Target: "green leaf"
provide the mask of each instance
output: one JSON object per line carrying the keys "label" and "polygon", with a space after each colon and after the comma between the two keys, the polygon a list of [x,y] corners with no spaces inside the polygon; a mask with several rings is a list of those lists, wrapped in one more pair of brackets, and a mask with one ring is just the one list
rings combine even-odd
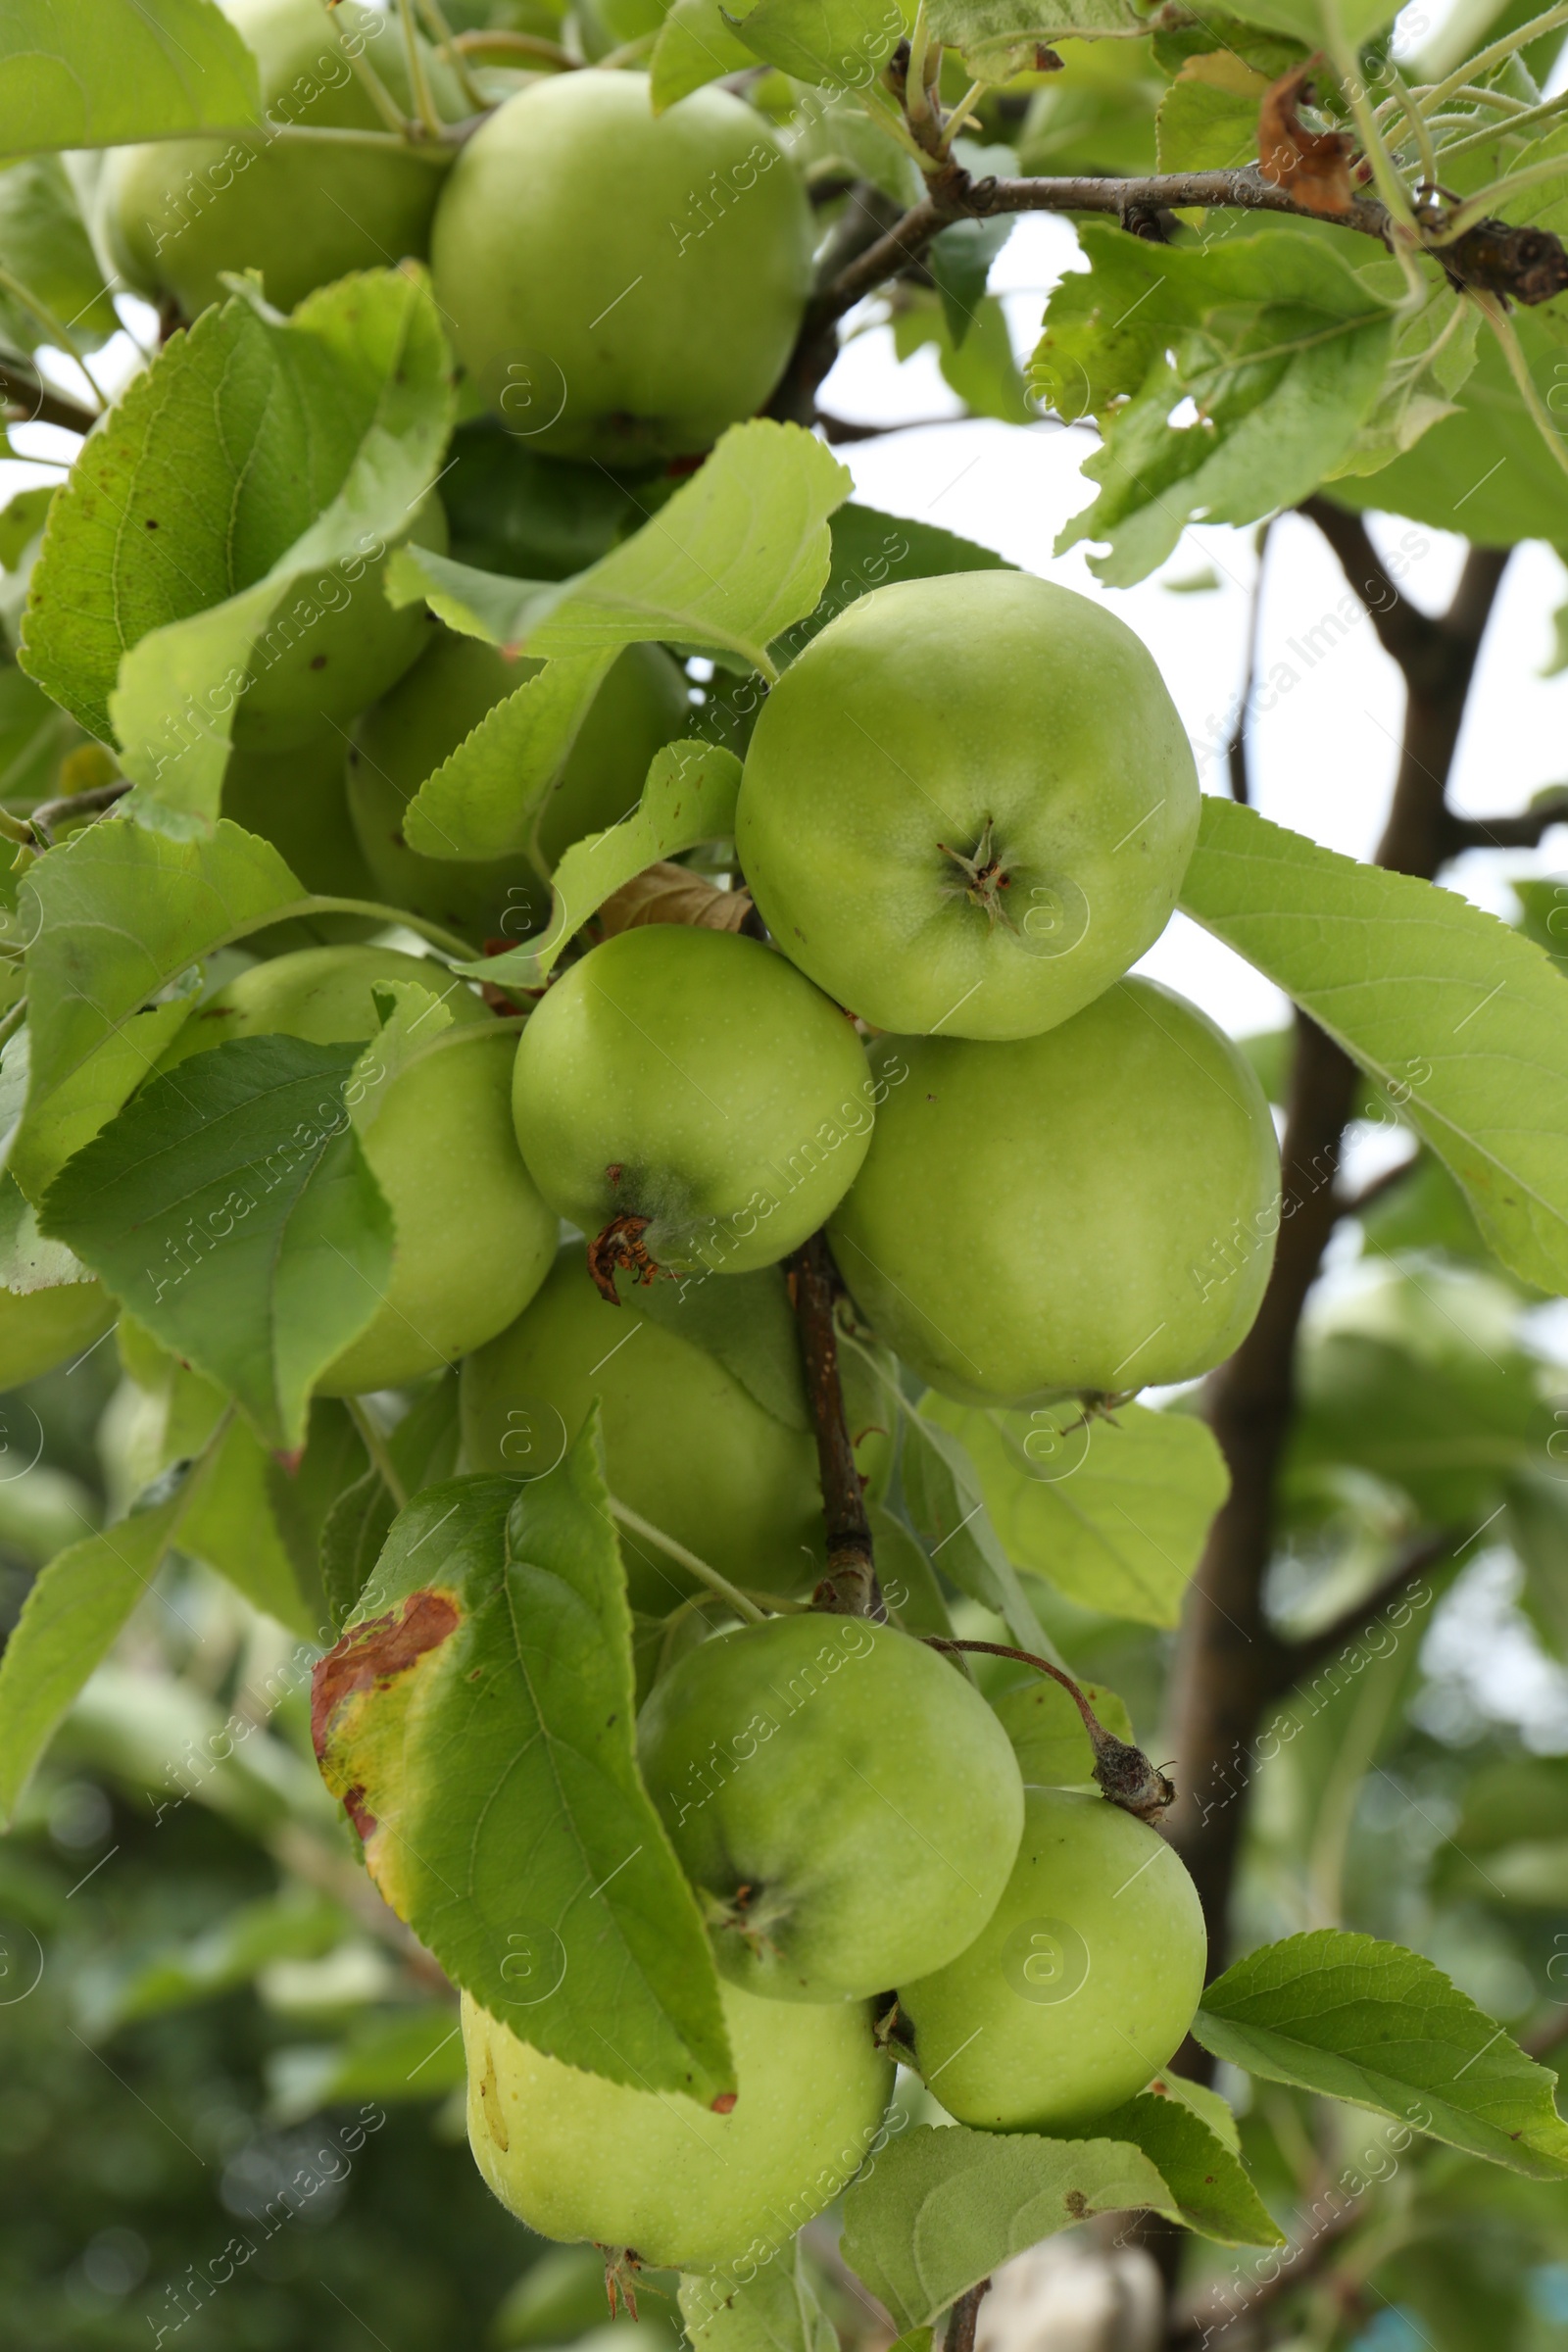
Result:
{"label": "green leaf", "polygon": [[[1517,1756],[1482,1768],[1466,1787],[1460,1820],[1433,1858],[1432,1886],[1441,1899],[1560,1911],[1568,1902],[1568,1758]],[[1546,1990],[1553,2001],[1562,2001],[1560,1946],[1546,1965]]]}
{"label": "green leaf", "polygon": [[1182,2075],[1167,2070],[1149,2086],[1150,2090],[1187,2107],[1201,2120],[1232,2155],[1240,2157],[1242,2151],[1240,2133],[1234,2112],[1225,2098],[1218,2092]]}
{"label": "green leaf", "polygon": [[208,128],[239,127],[258,120],[259,104],[257,61],[214,0],[8,0],[0,36],[0,152],[108,146]]}
{"label": "green leaf", "polygon": [[[1568,548],[1568,477],[1524,404],[1495,336],[1487,330],[1469,339],[1475,367],[1450,392],[1456,414],[1437,418],[1415,442],[1372,473],[1338,474],[1325,489],[1338,504],[1406,515],[1423,524],[1466,535],[1483,544],[1507,545],[1538,538]],[[1564,349],[1548,325],[1525,310],[1512,315],[1532,374],[1544,397],[1555,400]]]}
{"label": "green leaf", "polygon": [[1143,34],[1148,28],[1148,16],[1133,0],[937,0],[929,12],[930,30],[942,43],[958,50],[969,73],[989,82],[1004,82],[1036,66],[1035,50],[1066,38]]}
{"label": "green leaf", "polygon": [[370,1579],[397,1513],[397,1506],[378,1470],[371,1467],[343,1490],[332,1504],[321,1533],[320,1569],[322,1586],[333,1630],[340,1633]]}
{"label": "green leaf", "polygon": [[1259,107],[1270,77],[1226,50],[1188,58],[1159,105],[1156,118],[1158,169],[1163,172],[1233,169],[1256,159]]}
{"label": "green leaf", "polygon": [[33,1769],[70,1706],[117,1637],[177,1539],[186,1514],[200,1491],[203,1468],[169,1482],[172,1490],[159,1499],[156,1489],[127,1519],[64,1550],[38,1573],[0,1659],[0,1826],[9,1826]]}
{"label": "green leaf", "polygon": [[838,2334],[822,2310],[807,2272],[799,2238],[792,2247],[761,2268],[744,2284],[727,2276],[684,2276],[677,2293],[687,2342],[702,2352],[837,2352]]}
{"label": "green leaf", "polygon": [[44,1230],[67,1240],[158,1340],[233,1396],[267,1446],[290,1450],[304,1442],[312,1384],[378,1312],[393,1259],[392,1218],[352,1131],[341,1098],[360,1052],[354,1045],[324,1047],[280,1035],[239,1039],[194,1056],[153,1082],[55,1179],[41,1220]]}
{"label": "green leaf", "polygon": [[423,277],[374,270],[318,290],[285,321],[246,295],[236,295],[169,342],[93,435],[53,505],[24,617],[23,666],[94,734],[118,742],[141,810],[160,813],[168,830],[209,830],[216,817],[235,710],[257,663],[271,664],[270,632],[292,596],[283,642],[355,595],[381,596],[374,564],[429,485],[451,423],[450,361]]}
{"label": "green leaf", "polygon": [[310,1638],[327,1641],[318,1564],[321,1526],[334,1495],[364,1467],[365,1451],[344,1405],[334,1400],[313,1401],[304,1454],[278,1460],[241,1421],[218,1431],[228,1400],[220,1389],[163,1348],[135,1319],[122,1311],[118,1330],[122,1365],[143,1394],[134,1424],[134,1467],[146,1478],[203,1451],[216,1437],[220,1446],[209,1487],[193,1507],[181,1537],[181,1549],[227,1579],[258,1608]]}
{"label": "green leaf", "polygon": [[132,1317],[122,1315],[118,1338],[122,1367],[141,1392],[145,1410],[136,1416],[135,1467],[143,1477],[164,1473],[216,1444],[217,1452],[181,1530],[180,1549],[225,1578],[256,1607],[297,1633],[324,1640],[318,1561],[320,1525],[331,1497],[364,1462],[364,1450],[342,1404],[322,1399],[313,1404],[305,1455],[285,1467],[234,1417],[220,1430],[228,1402],[222,1391],[163,1348]]}
{"label": "green leaf", "polygon": [[742,41],[726,18],[720,0],[675,0],[662,24],[650,61],[653,111],[660,114],[708,82],[755,65],[754,52]]}
{"label": "green leaf", "polygon": [[1236,805],[1205,797],[1199,843],[1182,888],[1182,908],[1273,979],[1374,1079],[1460,1182],[1489,1249],[1522,1278],[1553,1296],[1568,1288],[1568,1005],[1562,976],[1535,944],[1455,894],[1410,877],[1356,863]]}
{"label": "green leaf", "polygon": [[978,1474],[992,1522],[1009,1557],[1088,1608],[1156,1626],[1174,1626],[1213,1517],[1230,1490],[1224,1461],[1210,1429],[1195,1417],[1128,1404],[1106,1417],[1087,1418],[1076,1401],[1026,1412],[964,1406],[931,1394],[922,1399],[921,1412],[960,1438]]}
{"label": "green leaf", "polygon": [[952,346],[958,350],[975,318],[986,290],[992,265],[1007,241],[1015,222],[1015,218],[1004,215],[991,219],[955,221],[937,236],[927,251],[926,262],[940,297]]}
{"label": "green leaf", "polygon": [[1400,1947],[1361,1936],[1326,1929],[1262,1947],[1238,1963],[1206,1990],[1192,2031],[1204,2048],[1247,2071],[1401,2119],[1416,2130],[1533,2179],[1568,2178],[1568,2130],[1552,2104],[1555,2076],[1532,2060],[1430,1961]]}
{"label": "green leaf", "polygon": [[[0,662],[0,797],[13,805],[31,807],[56,794],[62,759],[85,741],[76,723],[13,663]],[[0,935],[10,941],[16,879],[14,870],[0,872]]]}
{"label": "green leaf", "polygon": [[828,518],[850,493],[851,476],[820,441],[798,426],[755,419],[729,427],[706,462],[646,525],[587,570],[558,584],[521,582],[478,571],[411,546],[399,550],[389,564],[388,591],[395,603],[424,598],[451,627],[536,656],[580,655],[602,647],[661,641],[728,651],[771,677],[770,641],[814,609],[828,575],[831,549]]}
{"label": "green leaf", "polygon": [[535,948],[524,945],[497,956],[453,967],[501,985],[540,987],[570,939],[612,893],[654,863],[708,841],[720,840],[733,833],[742,763],[726,749],[698,740],[681,740],[662,747],[652,760],[638,809],[618,824],[570,845],[554,876],[552,918],[542,942]]}
{"label": "green leaf", "polygon": [[1144,2092],[1099,2121],[1106,2136],[1139,2146],[1156,2168],[1174,2197],[1179,2218],[1190,2230],[1225,2245],[1283,2245],[1285,2238],[1259,2198],[1236,2154],[1190,2106],[1162,2093]]}
{"label": "green leaf", "polygon": [[[1332,483],[1348,476],[1378,476],[1443,421],[1457,413],[1456,396],[1476,368],[1481,337],[1482,318],[1472,304],[1455,308],[1446,282],[1432,287],[1428,303],[1398,326],[1383,388],[1328,480]],[[1552,461],[1528,416],[1521,417],[1547,465]],[[1467,528],[1480,528],[1475,518],[1467,518]],[[1557,475],[1568,491],[1568,477]]]}
{"label": "green leaf", "polygon": [[[157,1797],[153,1824],[190,1800],[225,1820],[247,1836],[268,1842],[289,1822],[306,1824],[318,1838],[332,1834],[335,1808],[309,1760],[287,1743],[220,1706],[188,1682],[109,1662],[91,1674],[59,1736],[61,1759],[110,1773],[138,1793]],[[309,1680],[310,1654],[303,1643],[267,1677],[270,1690],[297,1690]]]}
{"label": "green leaf", "polygon": [[92,1280],[91,1273],[64,1244],[46,1239],[39,1233],[36,1212],[9,1173],[0,1177],[0,1288],[20,1296]]}
{"label": "green leaf", "polygon": [[933,1635],[952,1640],[954,1629],[937,1576],[917,1536],[903,1517],[868,1494],[866,1504],[880,1585],[892,1620],[903,1630],[917,1637]]}
{"label": "green leaf", "polygon": [[[1117,228],[1087,222],[1079,232],[1092,269],[1063,277],[1047,308],[1044,333],[1030,366],[1030,389],[1068,422],[1099,415],[1106,444],[1084,465],[1101,493],[1058,536],[1058,554],[1085,537],[1109,542],[1110,553],[1091,565],[1108,585],[1131,585],[1164,562],[1192,518],[1245,523],[1308,494],[1345,456],[1381,392],[1394,331],[1392,312],[1336,250],[1309,234],[1277,228],[1200,249],[1151,245]],[[1168,420],[1187,400],[1197,406],[1196,421],[1178,428]]]}
{"label": "green leaf", "polygon": [[[70,179],[59,156],[50,154],[18,161],[0,169],[0,264],[68,332],[79,351],[92,352],[119,331],[119,322]],[[0,334],[13,350],[28,351],[60,341],[47,320],[9,292],[0,292]]]}
{"label": "green leaf", "polygon": [[106,1979],[87,1979],[81,2023],[88,2036],[100,2038],[136,2020],[191,2006],[252,1983],[258,1974],[277,1958],[319,1958],[345,1939],[353,1924],[342,1906],[297,1885],[282,1893],[240,1905],[201,1934],[117,1969]]}
{"label": "green leaf", "polygon": [[385,2103],[443,2097],[463,2087],[466,2072],[460,2025],[455,2010],[445,2001],[429,2001],[415,2007],[381,2009],[356,2021],[346,2037],[334,2044],[292,2045],[273,2051],[267,2066],[270,2115],[278,2125],[297,2123],[324,2108],[361,2102],[364,2116]]}
{"label": "green leaf", "polygon": [[180,1548],[220,1574],[257,1608],[292,1632],[311,1638],[318,1632],[318,1616],[302,1592],[294,1562],[274,1513],[273,1481],[285,1475],[248,1426],[236,1419],[224,1434],[203,1488],[193,1504],[181,1534]]}
{"label": "green leaf", "polygon": [[1358,46],[1394,21],[1399,0],[1333,0],[1333,6],[1324,5],[1324,0],[1226,0],[1239,17],[1299,40],[1314,50],[1339,39]]}
{"label": "green leaf", "polygon": [[387,1102],[393,1083],[454,1023],[451,1008],[436,992],[417,983],[398,980],[372,984],[372,1006],[381,1026],[358,1054],[345,1089],[344,1102],[356,1133],[363,1138],[374,1126]]}
{"label": "green leaf", "polygon": [[[1524,933],[1546,951],[1561,970],[1568,962],[1568,885],[1546,877],[1510,877],[1509,886],[1520,903]],[[1568,644],[1568,605],[1553,615],[1561,644]],[[1559,669],[1568,668],[1568,650],[1562,659],[1548,674],[1558,674]]]}
{"label": "green leaf", "polygon": [[[1085,1726],[1071,1695],[1054,1681],[1037,1676],[992,1699],[992,1706],[1011,1740],[1025,1784],[1042,1787],[1078,1787],[1093,1782],[1094,1757]],[[1101,1723],[1114,1735],[1132,1744],[1136,1740],[1128,1710],[1117,1694],[1102,1686],[1079,1678],[1079,1686]]]}
{"label": "green leaf", "polygon": [[[320,1531],[319,1559],[321,1582],[333,1630],[340,1632],[368,1582],[397,1513],[397,1506],[378,1470],[373,1467],[340,1489],[327,1511]],[[391,1433],[386,1448],[407,1493],[413,1494],[455,1474],[459,1447],[459,1388],[456,1374],[448,1374],[421,1396]]]}
{"label": "green leaf", "polygon": [[819,92],[811,103],[798,110],[794,119],[792,157],[803,172],[863,180],[880,191],[903,212],[919,199],[923,181],[917,165],[906,150],[886,134],[881,118],[869,114],[857,94],[843,91]]}
{"label": "green leaf", "polygon": [[25,1116],[8,1161],[24,1192],[36,1201],[67,1159],[93,1136],[150,1070],[190,1010],[192,996],[176,993],[157,1003],[202,956],[257,928],[305,894],[271,845],[223,820],[210,841],[177,843],[116,817],[87,827],[33,862],[19,892],[19,927],[26,942],[30,1055]]}
{"label": "green leaf", "polygon": [[820,630],[862,596],[895,581],[937,577],[969,571],[1015,567],[994,551],[933,525],[888,514],[852,501],[839,509],[831,522],[831,561],[828,581],[813,612],[785,632],[769,650],[780,670],[798,656]]}
{"label": "green leaf", "polygon": [[562,1464],[532,1484],[470,1477],[431,1488],[399,1515],[372,1581],[337,1645],[317,1670],[317,1749],[328,1787],[351,1800],[370,1872],[382,1893],[458,1983],[515,2034],[570,2066],[655,2090],[682,2089],[706,2102],[733,2085],[712,1961],[696,1905],[635,1769],[630,1622],[619,1551],[605,1493],[596,1414]]}
{"label": "green leaf", "polygon": [[1505,1481],[1544,1455],[1552,1431],[1551,1409],[1542,1397],[1539,1363],[1516,1345],[1508,1329],[1518,1308],[1516,1298],[1489,1283],[1425,1268],[1410,1278],[1370,1288],[1333,1319],[1317,1319],[1304,1338],[1298,1368],[1298,1404],[1291,1439],[1287,1477],[1293,1482],[1350,1464],[1408,1495],[1422,1523],[1469,1537],[1502,1502]]}
{"label": "green leaf", "polygon": [[913,1525],[927,1542],[933,1560],[953,1583],[1004,1619],[1015,1644],[1038,1654],[1054,1655],[1011,1563],[990,1520],[979,1479],[960,1439],[937,1422],[905,1407],[901,1466],[905,1502]]}
{"label": "green leaf", "polygon": [[763,1410],[788,1427],[804,1433],[810,1429],[798,1333],[781,1268],[767,1267],[737,1275],[699,1275],[641,1288],[623,1273],[619,1286],[642,1316],[700,1348],[719,1362]]}
{"label": "green leaf", "polygon": [[615,654],[612,647],[549,662],[487,712],[467,736],[424,781],[406,808],[402,829],[409,848],[427,857],[490,860],[521,853],[537,855],[535,824]]}
{"label": "green leaf", "polygon": [[843,89],[861,89],[871,81],[909,27],[899,0],[759,0],[735,22],[735,30],[749,52],[800,81]]}
{"label": "green leaf", "polygon": [[1106,2211],[1152,2210],[1176,2219],[1175,2202],[1156,2169],[1140,2149],[1105,2138],[1067,2142],[1025,2133],[992,2134],[960,2127],[915,2127],[882,2150],[869,2174],[852,2185],[845,2198],[843,2255],[849,2265],[887,2308],[901,2331],[932,2324],[955,2300],[1007,2259],[1075,2223]]}
{"label": "green leaf", "polygon": [[943,377],[973,414],[1011,423],[1037,422],[1039,414],[1028,399],[1024,378],[1014,356],[1004,313],[998,297],[981,296],[972,308],[961,342],[954,337],[949,303],[913,292],[896,313],[893,321],[895,349],[901,363],[926,344],[935,344]]}

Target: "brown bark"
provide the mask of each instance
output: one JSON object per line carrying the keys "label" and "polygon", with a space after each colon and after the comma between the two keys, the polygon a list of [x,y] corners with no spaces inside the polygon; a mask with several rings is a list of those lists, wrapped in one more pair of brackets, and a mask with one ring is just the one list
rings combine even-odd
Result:
{"label": "brown bark", "polygon": [[816,1446],[825,1520],[828,1573],[813,1596],[817,1607],[885,1620],[886,1610],[875,1571],[871,1534],[842,1395],[834,1311],[838,1278],[824,1236],[818,1231],[787,1262],[789,1290],[800,1336],[808,1400]]}
{"label": "brown bark", "polygon": [[84,436],[96,420],[93,412],[62,394],[51,391],[23,361],[0,360],[0,402],[4,402],[4,421],[12,425],[39,422],[58,425]]}
{"label": "brown bark", "polygon": [[943,2352],[974,2352],[976,2329],[979,2308],[992,2283],[988,2277],[957,2299],[952,2308],[943,2342]]}

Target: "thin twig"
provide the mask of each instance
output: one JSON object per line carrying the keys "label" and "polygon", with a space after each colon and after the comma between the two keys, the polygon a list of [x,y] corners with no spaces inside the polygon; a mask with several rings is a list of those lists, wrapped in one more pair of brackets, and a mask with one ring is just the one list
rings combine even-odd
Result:
{"label": "thin twig", "polygon": [[923,1635],[925,1644],[945,1653],[984,1653],[1020,1662],[1051,1678],[1068,1692],[1079,1712],[1095,1756],[1094,1777],[1104,1798],[1150,1824],[1166,1811],[1176,1796],[1171,1782],[1152,1764],[1142,1750],[1120,1740],[1102,1725],[1081,1687],[1068,1673],[1036,1653],[985,1641]]}
{"label": "thin twig", "polygon": [[97,420],[95,414],[81,404],[48,388],[37,374],[29,370],[19,361],[0,359],[0,396],[9,412],[5,420],[13,425],[21,423],[45,423],[55,425],[84,436]]}
{"label": "thin twig", "polygon": [[406,64],[419,122],[427,134],[438,140],[442,135],[446,125],[435,105],[416,22],[415,0],[397,0],[403,34]]}
{"label": "thin twig", "polygon": [[433,39],[451,67],[471,110],[480,115],[490,111],[492,104],[475,80],[464,55],[457,43],[456,35],[440,0],[418,0],[418,6]]}
{"label": "thin twig", "polygon": [[977,2321],[980,2306],[992,2283],[989,2276],[958,2298],[952,2307],[943,2341],[943,2352],[974,2352]]}
{"label": "thin twig", "polygon": [[[1116,218],[1185,208],[1272,212],[1322,221],[1323,217],[1265,179],[1250,165],[1241,170],[1149,175],[1127,178],[1085,176],[974,179],[957,169],[936,176],[927,192],[878,242],[841,272],[812,307],[819,316],[837,318],[918,256],[944,227],[958,220],[1034,212],[1105,214]],[[1389,215],[1381,203],[1359,197],[1337,223],[1389,244]]]}
{"label": "thin twig", "polygon": [[823,1234],[814,1234],[787,1262],[789,1290],[800,1337],[808,1401],[815,1438],[826,1529],[828,1572],[815,1595],[818,1606],[886,1622],[887,1611],[875,1572],[871,1534],[843,1399],[834,1313],[838,1277]]}
{"label": "thin twig", "polygon": [[52,847],[55,831],[61,824],[78,816],[94,817],[102,814],[131,789],[129,779],[119,777],[76,793],[43,802],[33,808],[27,821],[44,848]]}
{"label": "thin twig", "polygon": [[1266,555],[1275,517],[1270,517],[1262,526],[1257,539],[1257,564],[1250,609],[1246,670],[1232,733],[1226,752],[1226,765],[1233,799],[1243,806],[1250,804],[1248,751],[1250,707],[1255,687],[1260,636],[1261,609]]}
{"label": "thin twig", "polygon": [[[1298,1641],[1282,1640],[1278,1691],[1283,1691],[1299,1682],[1343,1645],[1349,1642],[1398,1600],[1422,1574],[1449,1554],[1457,1539],[1446,1531],[1410,1544],[1384,1578],[1366,1594],[1325,1626]],[[1396,1173],[1401,1176],[1405,1171],[1403,1164]]]}
{"label": "thin twig", "polygon": [[1544,794],[1536,804],[1522,811],[1480,818],[1450,814],[1448,855],[1456,856],[1469,849],[1516,849],[1537,847],[1551,827],[1568,822],[1568,784]]}

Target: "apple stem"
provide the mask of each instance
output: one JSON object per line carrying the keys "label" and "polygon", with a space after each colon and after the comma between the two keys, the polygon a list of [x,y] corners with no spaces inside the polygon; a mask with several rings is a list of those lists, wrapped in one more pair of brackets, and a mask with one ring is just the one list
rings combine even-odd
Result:
{"label": "apple stem", "polygon": [[612,1494],[607,1497],[612,1517],[633,1533],[656,1545],[682,1566],[735,1612],[743,1623],[763,1623],[767,1614],[741,1590],[685,1545]]}
{"label": "apple stem", "polygon": [[800,1337],[808,1407],[815,1437],[826,1530],[828,1572],[813,1593],[812,1606],[825,1611],[864,1616],[885,1624],[888,1613],[876,1574],[871,1534],[843,1399],[834,1310],[839,1279],[824,1235],[817,1231],[788,1259],[788,1286]]}
{"label": "apple stem", "polygon": [[1104,1798],[1152,1825],[1174,1802],[1176,1791],[1168,1778],[1152,1764],[1141,1749],[1118,1739],[1101,1724],[1082,1689],[1067,1673],[1042,1657],[1014,1647],[982,1641],[931,1636],[923,1637],[928,1645],[947,1653],[973,1652],[994,1655],[1026,1664],[1052,1679],[1068,1691],[1080,1713],[1095,1754],[1094,1777]]}

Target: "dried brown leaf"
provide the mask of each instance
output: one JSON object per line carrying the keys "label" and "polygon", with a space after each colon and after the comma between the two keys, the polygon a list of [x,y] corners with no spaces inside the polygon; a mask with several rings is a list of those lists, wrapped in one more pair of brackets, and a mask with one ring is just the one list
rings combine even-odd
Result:
{"label": "dried brown leaf", "polygon": [[608,898],[598,911],[597,923],[606,936],[651,924],[684,924],[723,931],[739,931],[751,911],[753,903],[746,891],[722,891],[703,877],[673,862],[662,861],[650,866]]}
{"label": "dried brown leaf", "polygon": [[1316,132],[1299,122],[1298,107],[1309,98],[1313,60],[1295,68],[1271,84],[1263,98],[1259,115],[1259,170],[1261,176],[1285,190],[1305,208],[1322,214],[1342,215],[1350,210],[1355,196],[1348,164],[1354,142],[1344,132]]}

